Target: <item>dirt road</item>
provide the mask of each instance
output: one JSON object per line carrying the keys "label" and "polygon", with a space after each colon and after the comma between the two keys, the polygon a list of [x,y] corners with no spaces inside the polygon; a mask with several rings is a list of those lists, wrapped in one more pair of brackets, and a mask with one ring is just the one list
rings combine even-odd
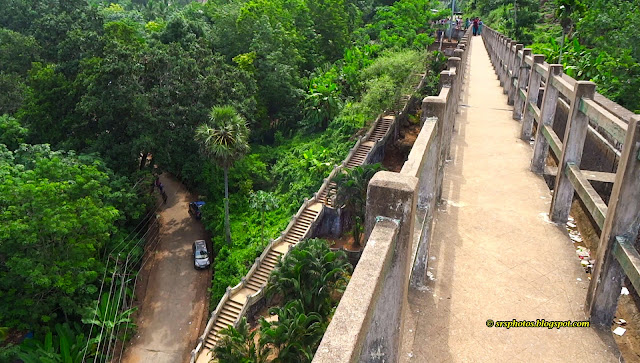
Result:
{"label": "dirt road", "polygon": [[188,202],[195,200],[179,182],[170,176],[164,174],[160,177],[169,198],[161,212],[161,232],[159,244],[149,271],[149,276],[144,299],[140,308],[137,320],[138,331],[127,347],[122,361],[126,363],[175,363],[188,362],[190,353],[207,318],[208,306],[206,299],[206,292],[211,280],[211,270],[196,271],[194,267],[191,246],[194,240],[207,238],[203,225],[188,214]]}

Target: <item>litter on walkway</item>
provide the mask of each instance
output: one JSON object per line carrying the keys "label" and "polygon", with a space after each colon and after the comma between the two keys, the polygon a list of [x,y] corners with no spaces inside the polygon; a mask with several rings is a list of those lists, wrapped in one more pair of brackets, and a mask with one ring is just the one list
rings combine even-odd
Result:
{"label": "litter on walkway", "polygon": [[589,248],[588,250],[587,248],[582,246],[578,246],[576,252],[578,256],[581,260],[588,260],[590,256]]}
{"label": "litter on walkway", "polygon": [[621,295],[629,295],[629,290],[625,287],[623,286],[621,289]]}
{"label": "litter on walkway", "polygon": [[621,327],[616,327],[618,328],[614,329],[613,333],[619,336],[625,335],[624,334],[626,331],[626,329]]}

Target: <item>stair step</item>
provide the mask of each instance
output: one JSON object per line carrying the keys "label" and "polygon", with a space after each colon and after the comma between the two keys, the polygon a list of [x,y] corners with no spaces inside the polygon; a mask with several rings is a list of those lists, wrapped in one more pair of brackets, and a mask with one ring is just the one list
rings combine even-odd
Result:
{"label": "stair step", "polygon": [[227,308],[235,310],[240,310],[242,307],[242,305],[235,302],[236,301],[231,300],[227,300],[227,302],[223,305],[223,309],[227,309]]}
{"label": "stair step", "polygon": [[219,322],[226,325],[233,325],[234,320],[232,319],[225,318],[221,317],[218,317],[218,322]]}
{"label": "stair step", "polygon": [[253,281],[248,281],[250,282],[247,282],[246,286],[253,290],[257,292],[258,291],[262,288],[263,284],[259,284]]}
{"label": "stair step", "polygon": [[234,314],[229,313],[228,311],[224,311],[224,308],[219,314],[220,317],[226,317],[227,319],[231,319],[231,321],[233,321],[238,318],[237,317],[239,312]]}
{"label": "stair step", "polygon": [[257,270],[259,271],[255,271],[252,277],[253,278],[258,279],[265,282],[268,281],[270,275],[270,271],[262,270]]}

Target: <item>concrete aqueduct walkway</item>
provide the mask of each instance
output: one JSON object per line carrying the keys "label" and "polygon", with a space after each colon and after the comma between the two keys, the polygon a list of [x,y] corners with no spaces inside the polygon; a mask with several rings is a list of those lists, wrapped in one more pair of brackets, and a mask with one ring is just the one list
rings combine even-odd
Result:
{"label": "concrete aqueduct walkway", "polygon": [[446,202],[437,214],[430,250],[429,269],[434,277],[425,291],[410,293],[410,311],[406,316],[401,362],[492,362],[496,361],[535,362],[618,362],[619,354],[613,340],[591,328],[563,328],[550,330],[545,328],[487,328],[487,320],[587,320],[583,310],[588,283],[564,228],[548,222],[546,218],[551,200],[551,195],[543,179],[529,171],[532,150],[529,144],[518,139],[519,123],[513,120],[511,109],[495,75],[481,37],[472,37],[469,69],[452,147],[453,160],[447,165],[443,195]]}

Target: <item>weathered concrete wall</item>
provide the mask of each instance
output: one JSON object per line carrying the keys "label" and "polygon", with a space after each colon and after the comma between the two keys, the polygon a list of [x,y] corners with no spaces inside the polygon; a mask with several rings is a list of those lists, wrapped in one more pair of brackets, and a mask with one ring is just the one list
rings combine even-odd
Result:
{"label": "weathered concrete wall", "polygon": [[401,342],[403,316],[406,305],[415,210],[417,202],[418,180],[414,177],[384,171],[376,174],[370,182],[367,197],[367,210],[364,239],[367,243],[356,269],[328,329],[314,358],[314,362],[397,362],[399,346]]}
{"label": "weathered concrete wall", "polygon": [[365,249],[358,265],[336,311],[333,318],[315,355],[313,362],[329,363],[346,362],[358,362],[363,351],[369,328],[373,321],[375,308],[365,303],[378,301],[383,292],[383,283],[385,274],[392,262],[397,239],[398,225],[396,221],[388,220],[380,220],[372,231],[370,243],[371,248]]}
{"label": "weathered concrete wall", "polygon": [[344,229],[345,220],[343,210],[339,209],[323,206],[324,212],[319,222],[313,230],[311,231],[310,238],[320,237],[324,236],[339,237],[343,233]]}

